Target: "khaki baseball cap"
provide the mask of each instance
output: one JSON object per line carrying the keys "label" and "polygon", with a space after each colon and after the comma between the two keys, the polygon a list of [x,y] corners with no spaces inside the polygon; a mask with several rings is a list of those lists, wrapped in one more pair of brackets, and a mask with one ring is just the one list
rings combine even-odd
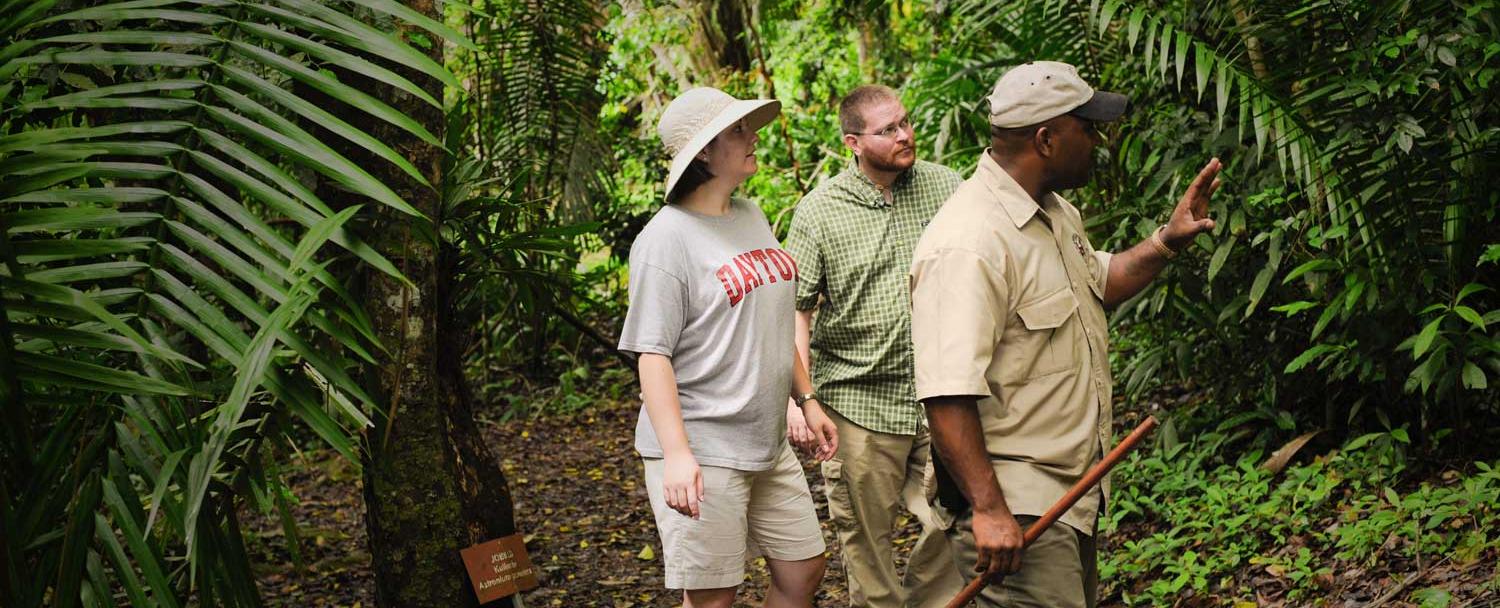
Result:
{"label": "khaki baseball cap", "polygon": [[1014,128],[1034,125],[1068,112],[1093,122],[1110,122],[1122,116],[1128,105],[1129,98],[1121,94],[1095,90],[1080,77],[1075,67],[1066,63],[1050,61],[1033,61],[1014,67],[1000,77],[988,99],[990,107],[989,121],[993,126],[1001,128]]}

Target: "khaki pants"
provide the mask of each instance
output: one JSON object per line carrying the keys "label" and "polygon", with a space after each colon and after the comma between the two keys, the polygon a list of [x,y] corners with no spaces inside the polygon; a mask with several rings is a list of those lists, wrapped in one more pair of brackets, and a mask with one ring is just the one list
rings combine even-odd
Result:
{"label": "khaki pants", "polygon": [[[923,474],[928,464],[930,437],[924,427],[914,436],[874,432],[851,422],[829,408],[824,408],[837,427],[840,448],[834,458],[822,464],[831,519],[841,545],[852,606],[890,608],[944,606],[961,590],[962,580],[954,570],[948,545],[940,529],[935,525],[923,492]],[[902,505],[920,521],[922,531],[914,544],[904,577],[898,576],[894,561],[893,531]]]}
{"label": "khaki pants", "polygon": [[[1020,571],[1005,577],[1001,583],[987,585],[975,601],[976,606],[1015,608],[1095,608],[1097,600],[1097,565],[1096,540],[1059,521],[1054,524],[1025,551]],[[966,509],[946,531],[956,564],[966,583],[978,575],[973,570],[977,557],[972,529],[972,511]],[[1021,515],[1016,518],[1022,529],[1026,529],[1037,520],[1037,516]],[[939,513],[940,519],[947,519],[947,513]]]}

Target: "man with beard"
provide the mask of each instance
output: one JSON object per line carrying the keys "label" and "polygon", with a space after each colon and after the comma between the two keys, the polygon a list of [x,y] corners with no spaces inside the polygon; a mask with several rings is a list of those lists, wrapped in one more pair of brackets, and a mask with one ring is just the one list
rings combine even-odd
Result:
{"label": "man with beard", "polygon": [[1102,142],[1095,124],[1120,118],[1129,100],[1123,95],[1094,91],[1070,64],[1033,61],[1003,74],[990,96],[991,147],[983,153],[974,174],[948,200],[919,241],[910,273],[917,396],[925,406],[938,459],[934,461],[935,516],[943,525],[965,577],[1006,575],[1002,583],[989,585],[978,601],[986,606],[1094,607],[1097,581],[1094,529],[1109,492],[1107,482],[1082,498],[1023,553],[1023,526],[1034,522],[1101,458],[1111,441],[1111,386],[1105,309],[1138,294],[1195,235],[1214,227],[1206,208],[1218,184],[1219,159],[1209,160],[1174,208],[1167,223],[1131,249],[1114,255],[1091,248],[1078,210],[1055,193],[1088,183],[1094,148]]}
{"label": "man with beard", "polygon": [[[832,522],[841,544],[852,606],[893,607],[942,606],[960,590],[961,582],[942,534],[934,529],[921,481],[929,458],[929,436],[914,392],[907,276],[914,246],[927,222],[963,179],[954,170],[916,159],[912,124],[896,92],[885,86],[867,85],[854,89],[841,101],[839,115],[844,144],[855,156],[846,169],[804,197],[797,206],[786,247],[798,264],[796,339],[801,357],[810,361],[816,395],[839,430],[840,452],[822,465]],[[922,526],[903,578],[897,575],[892,538],[903,505]],[[796,407],[789,407],[788,437],[804,446],[811,438]]]}

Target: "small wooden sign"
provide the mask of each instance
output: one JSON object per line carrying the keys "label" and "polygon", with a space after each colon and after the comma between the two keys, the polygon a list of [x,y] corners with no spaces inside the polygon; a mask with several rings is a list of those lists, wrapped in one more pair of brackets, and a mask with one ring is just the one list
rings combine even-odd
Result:
{"label": "small wooden sign", "polygon": [[538,586],[537,573],[530,562],[521,533],[488,541],[461,550],[461,554],[478,600],[481,604],[503,598]]}

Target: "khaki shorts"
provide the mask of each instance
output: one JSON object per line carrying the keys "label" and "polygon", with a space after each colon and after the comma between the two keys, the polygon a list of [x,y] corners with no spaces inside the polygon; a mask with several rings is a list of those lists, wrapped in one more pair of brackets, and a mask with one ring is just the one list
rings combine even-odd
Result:
{"label": "khaki shorts", "polygon": [[803,470],[788,443],[770,470],[755,472],[702,465],[705,499],[700,505],[700,518],[695,520],[668,507],[664,501],[662,483],[664,465],[662,459],[644,458],[645,481],[662,543],[666,573],[665,586],[670,589],[711,589],[735,587],[745,580],[747,558],[762,555],[773,560],[798,561],[822,555],[826,548]]}

